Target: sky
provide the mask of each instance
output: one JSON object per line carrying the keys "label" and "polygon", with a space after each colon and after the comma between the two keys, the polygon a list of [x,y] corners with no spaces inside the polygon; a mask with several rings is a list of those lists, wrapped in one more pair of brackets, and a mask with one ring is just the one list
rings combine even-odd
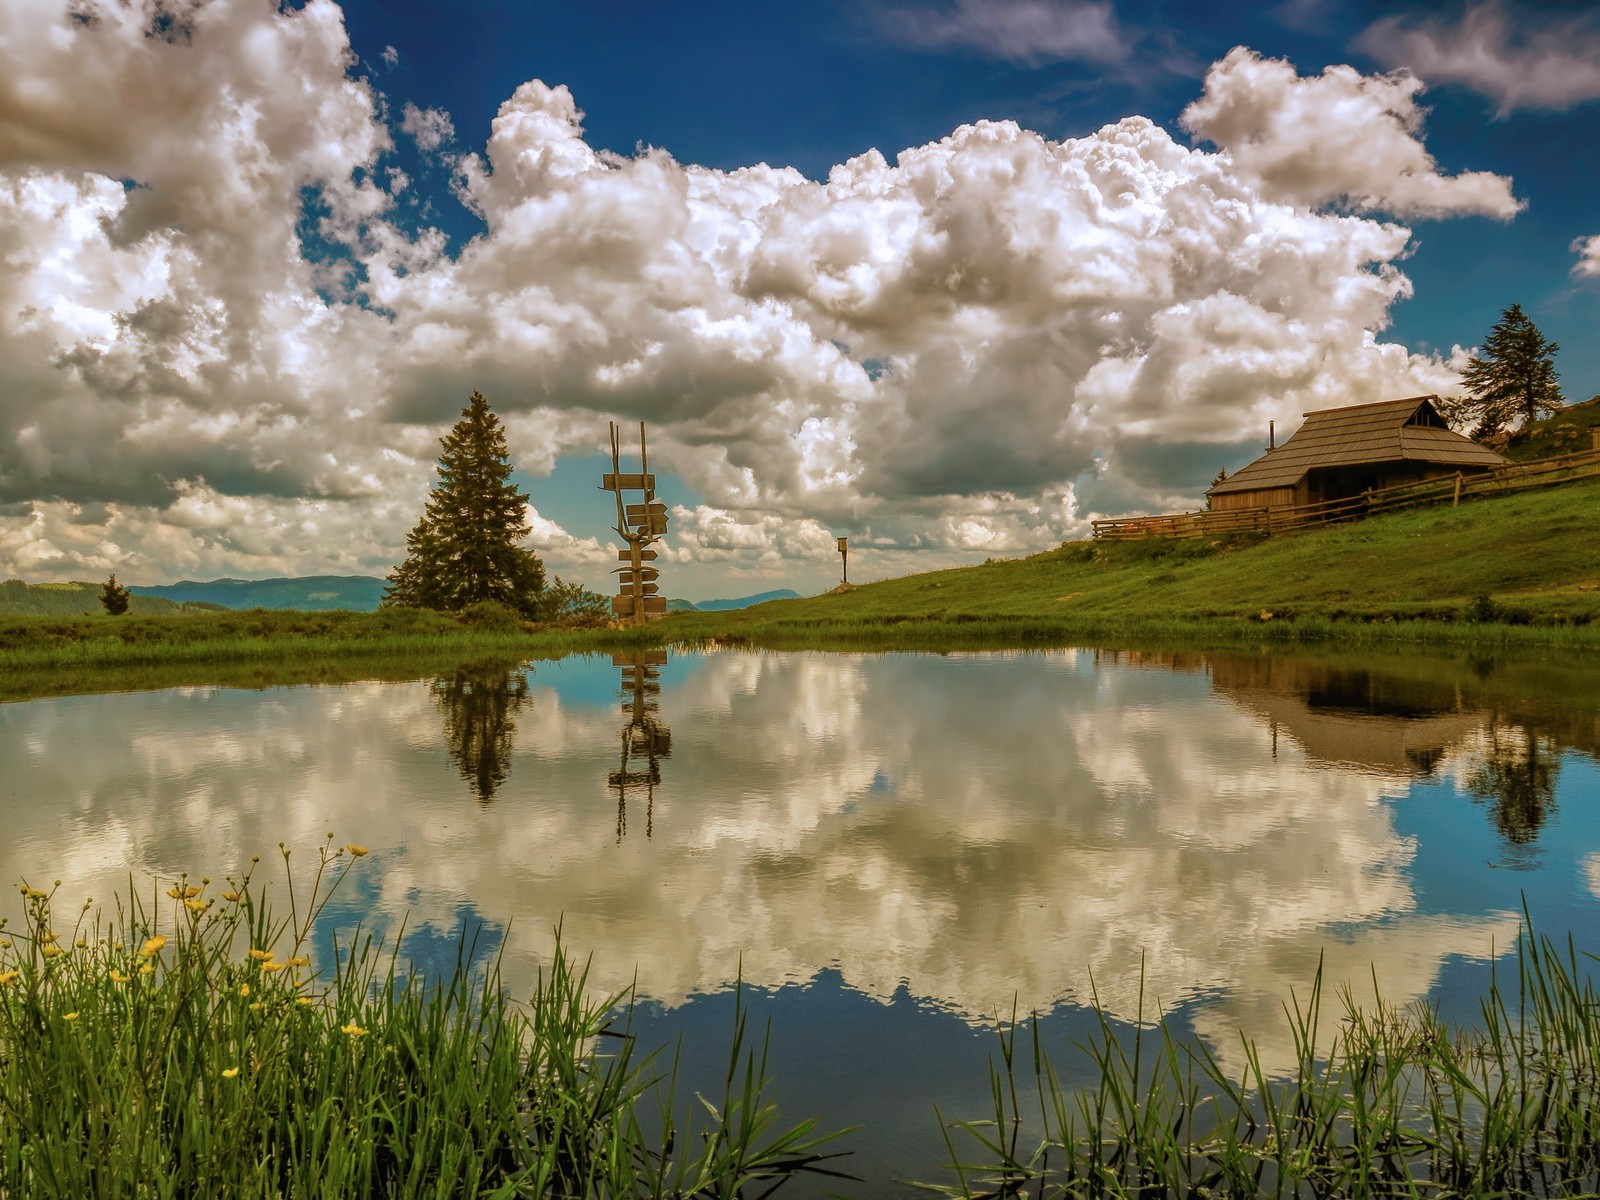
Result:
{"label": "sky", "polygon": [[648,426],[650,459],[672,519],[660,562],[665,593],[697,600],[788,587],[809,595],[838,582],[837,536],[849,536],[852,582],[1028,554],[1086,535],[1094,516],[1195,509],[1217,469],[1242,466],[1314,409],[1459,389],[1459,371],[1506,306],[1517,302],[1561,349],[1556,364],[1570,403],[1600,394],[1600,9],[1587,3],[1395,5],[1299,0],[1257,7],[1082,0],[817,0],[811,3],[447,0],[7,0],[0,21],[0,578],[138,582],[326,573],[384,575],[399,561],[433,479],[439,440],[479,389],[504,421],[538,550],[552,573],[609,592],[614,509],[598,485],[609,421]]}

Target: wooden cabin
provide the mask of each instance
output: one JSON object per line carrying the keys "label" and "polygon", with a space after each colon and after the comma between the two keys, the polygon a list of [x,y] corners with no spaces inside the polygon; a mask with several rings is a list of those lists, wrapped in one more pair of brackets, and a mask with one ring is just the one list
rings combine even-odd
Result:
{"label": "wooden cabin", "polygon": [[1508,460],[1496,452],[1450,430],[1436,407],[1437,396],[1418,397],[1308,412],[1300,429],[1282,444],[1207,490],[1212,511],[1307,505],[1356,497],[1368,490],[1378,490],[1457,474],[1476,474],[1504,465]]}

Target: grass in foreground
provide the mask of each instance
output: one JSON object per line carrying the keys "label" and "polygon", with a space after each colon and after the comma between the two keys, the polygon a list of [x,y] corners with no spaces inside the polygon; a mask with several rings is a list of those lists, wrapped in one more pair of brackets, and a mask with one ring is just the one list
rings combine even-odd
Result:
{"label": "grass in foreground", "polygon": [[[52,892],[25,885],[23,927],[0,933],[0,1196],[445,1197],[730,1197],[765,1192],[800,1172],[826,1171],[825,1142],[810,1123],[783,1129],[765,1099],[765,1048],[750,1045],[742,1011],[736,1019],[721,1103],[680,1124],[659,1067],[612,1017],[619,1002],[585,1000],[585,975],[560,950],[525,1006],[505,997],[496,970],[474,977],[466,944],[453,977],[437,985],[397,973],[396,958],[357,933],[326,978],[314,972],[305,949],[313,923],[362,848],[324,846],[308,902],[290,887],[290,918],[278,919],[248,875],[218,887],[182,878],[147,906],[130,894],[108,926],[52,912]],[[661,1133],[647,1136],[643,1120],[660,1105]]]}
{"label": "grass in foreground", "polygon": [[960,1196],[1107,1197],[1382,1197],[1595,1196],[1600,1187],[1600,1000],[1570,942],[1564,952],[1526,927],[1518,945],[1516,992],[1509,996],[1496,977],[1481,1004],[1482,1028],[1452,1031],[1428,1007],[1360,1003],[1345,994],[1345,1019],[1329,1048],[1316,1046],[1321,978],[1292,1013],[1299,1065],[1287,1081],[1268,1076],[1247,1038],[1244,1076],[1232,1078],[1204,1048],[1177,1041],[1167,1024],[1120,1039],[1105,1016],[1089,1049],[1096,1078],[1082,1091],[1068,1090],[1037,1042],[1020,1045],[1015,1021],[1000,1031],[1000,1061],[992,1069],[993,1120],[956,1123],[946,1133],[955,1184],[929,1189]]}

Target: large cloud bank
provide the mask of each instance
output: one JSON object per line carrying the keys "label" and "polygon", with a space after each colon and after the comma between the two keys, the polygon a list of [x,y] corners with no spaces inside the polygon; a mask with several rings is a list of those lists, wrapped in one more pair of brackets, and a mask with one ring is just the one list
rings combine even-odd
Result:
{"label": "large cloud bank", "polygon": [[[568,89],[531,80],[504,102],[482,151],[457,153],[477,137],[419,98],[383,97],[354,64],[338,7],[326,0],[283,12],[266,0],[210,0],[175,21],[154,5],[21,0],[0,11],[0,560],[21,577],[160,577],[388,569],[420,507],[440,434],[475,387],[508,419],[514,456],[533,472],[602,444],[607,416],[650,421],[657,465],[683,476],[705,500],[678,510],[676,557],[779,577],[807,562],[832,569],[832,531],[851,531],[864,574],[1036,549],[1079,534],[1090,513],[1192,506],[1214,470],[1304,410],[1452,387],[1454,365],[1378,339],[1409,283],[1397,267],[1411,237],[1392,217],[1509,216],[1518,207],[1503,177],[1444,173],[1423,147],[1416,81],[1335,68],[1313,77],[1240,48],[1214,67],[1183,123],[1213,148],[1191,148],[1140,116],[1058,143],[1009,122],[979,122],[888,160],[874,149],[835,167],[824,182],[762,164],[727,173],[679,163],[662,149],[623,158],[591,147]],[[482,233],[460,249],[398,217],[408,178],[386,160],[400,131],[455,170],[455,198],[482,218]],[[567,573],[604,558],[593,534],[539,519],[543,551]]]}

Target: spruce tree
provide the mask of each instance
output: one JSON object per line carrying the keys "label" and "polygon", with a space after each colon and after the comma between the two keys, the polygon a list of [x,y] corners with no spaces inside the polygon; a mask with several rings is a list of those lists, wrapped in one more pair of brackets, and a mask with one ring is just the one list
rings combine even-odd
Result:
{"label": "spruce tree", "polygon": [[1478,353],[1470,361],[1462,375],[1469,395],[1450,406],[1453,419],[1475,423],[1471,436],[1481,442],[1530,423],[1565,406],[1556,378],[1553,357],[1559,346],[1547,340],[1517,304],[1510,305],[1495,324]]}
{"label": "spruce tree", "polygon": [[103,586],[99,601],[107,613],[114,616],[123,614],[128,610],[130,603],[130,591],[125,587],[119,586],[113,573]]}
{"label": "spruce tree", "polygon": [[481,393],[475,391],[449,434],[442,439],[437,477],[420,520],[407,538],[407,558],[390,575],[382,604],[457,612],[477,602],[496,601],[530,617],[538,615],[545,567],[535,553],[519,544],[531,531],[525,512],[529,497],[508,480],[512,469],[503,427]]}

